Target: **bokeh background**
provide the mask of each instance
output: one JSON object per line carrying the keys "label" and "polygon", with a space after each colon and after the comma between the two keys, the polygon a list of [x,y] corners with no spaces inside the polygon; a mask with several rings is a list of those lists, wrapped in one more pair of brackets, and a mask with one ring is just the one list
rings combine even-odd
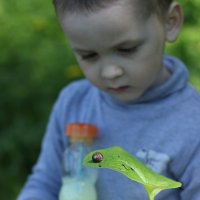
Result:
{"label": "bokeh background", "polygon": [[[56,19],[51,0],[1,0],[0,3],[0,198],[3,200],[15,200],[31,169],[37,158],[40,148],[41,141],[45,131],[47,120],[53,104],[61,88],[72,81],[83,77],[69,46]],[[185,15],[185,25],[179,38],[176,44],[171,45],[167,45],[166,53],[175,55],[184,61],[187,65],[190,72],[190,82],[200,91],[200,0],[179,0],[183,4]]]}

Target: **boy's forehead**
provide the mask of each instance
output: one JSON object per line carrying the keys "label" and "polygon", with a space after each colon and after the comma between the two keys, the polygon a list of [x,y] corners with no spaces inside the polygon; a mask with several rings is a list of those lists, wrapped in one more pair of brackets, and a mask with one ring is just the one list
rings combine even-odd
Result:
{"label": "boy's forehead", "polygon": [[[116,19],[120,22],[122,19],[125,23],[126,20],[128,22],[130,18],[134,19],[135,22],[142,23],[141,19],[142,20],[147,19],[143,17],[140,16],[142,15],[140,7],[138,3],[138,0],[116,0],[117,3],[113,4],[111,4],[108,6],[104,8],[102,8],[96,11],[90,12],[69,12],[63,13],[63,14],[60,18],[62,23],[63,22],[70,22],[72,18],[73,20],[77,19],[79,22],[79,18],[83,18],[82,19],[83,22],[85,18],[85,22],[88,21],[89,18],[96,21],[99,25],[103,25],[103,23],[108,21],[109,23],[109,19]],[[75,20],[74,22],[74,26],[76,26]],[[105,16],[102,16],[102,12],[103,14]],[[107,17],[109,17],[110,18],[105,19]],[[132,6],[129,5],[131,4]]]}
{"label": "boy's forehead", "polygon": [[134,12],[134,10],[125,4],[123,5],[116,4],[100,10],[97,12],[93,12],[88,14],[82,13],[75,13],[67,14],[62,18],[61,22],[63,26],[66,30],[72,31],[74,30],[75,32],[80,30],[81,28],[84,33],[84,28],[87,32],[88,27],[91,26],[96,27],[96,28],[100,27],[99,30],[104,29],[116,28],[117,29],[124,29],[128,26],[133,25],[133,26],[140,25],[143,21],[137,16],[137,12]]}
{"label": "boy's forehead", "polygon": [[80,14],[82,13],[77,14],[75,13],[71,15],[67,15],[63,19],[61,23],[64,30],[68,38],[72,41],[74,46],[86,46],[93,45],[88,48],[93,48],[97,41],[102,41],[100,45],[101,47],[105,44],[109,46],[113,46],[123,42],[129,40],[137,41],[144,34],[145,24],[148,20],[145,22],[140,19],[134,15],[132,10],[130,7],[126,6],[117,5],[113,5],[113,6],[103,9],[96,13],[91,13],[88,15]]}

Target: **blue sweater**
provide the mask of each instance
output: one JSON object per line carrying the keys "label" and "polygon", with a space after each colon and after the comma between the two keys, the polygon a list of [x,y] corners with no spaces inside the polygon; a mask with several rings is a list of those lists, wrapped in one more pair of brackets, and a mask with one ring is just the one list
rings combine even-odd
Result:
{"label": "blue sweater", "polygon": [[[133,155],[137,157],[148,166],[159,173],[184,183],[182,188],[163,191],[156,198],[156,200],[200,200],[200,97],[194,88],[187,83],[188,73],[184,65],[178,60],[172,57],[165,57],[164,61],[165,65],[171,73],[171,77],[163,84],[155,88],[151,88],[137,101],[129,104],[125,104],[118,102],[111,97],[90,84],[87,80],[83,80],[75,82],[64,88],[58,98],[55,104],[50,117],[45,136],[43,140],[40,156],[19,197],[18,200],[57,200],[59,191],[61,186],[61,160],[62,154],[67,145],[67,139],[64,132],[67,123],[74,122],[82,122],[91,123],[97,126],[100,134],[94,143],[93,149],[105,148],[117,145],[123,148]],[[148,198],[144,190],[143,186],[130,180],[126,177],[114,171],[106,169],[100,169],[96,186],[98,193],[98,200],[128,200],[132,199],[139,200],[147,200]]]}

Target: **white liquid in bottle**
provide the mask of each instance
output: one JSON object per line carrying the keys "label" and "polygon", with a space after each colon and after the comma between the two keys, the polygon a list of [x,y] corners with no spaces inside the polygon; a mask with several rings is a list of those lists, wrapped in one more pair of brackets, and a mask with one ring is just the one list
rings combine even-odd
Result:
{"label": "white liquid in bottle", "polygon": [[64,178],[63,179],[63,183],[59,196],[59,200],[97,200],[97,196],[94,183],[90,179],[80,180],[78,183],[77,180],[74,178],[66,177]]}

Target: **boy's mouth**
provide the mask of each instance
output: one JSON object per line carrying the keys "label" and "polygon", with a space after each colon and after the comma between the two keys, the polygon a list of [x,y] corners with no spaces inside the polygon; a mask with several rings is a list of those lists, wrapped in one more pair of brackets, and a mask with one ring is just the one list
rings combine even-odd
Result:
{"label": "boy's mouth", "polygon": [[121,92],[119,93],[125,92],[131,87],[129,86],[121,86],[119,87],[114,88],[116,87],[111,87],[107,88],[109,89],[109,91],[117,93]]}

